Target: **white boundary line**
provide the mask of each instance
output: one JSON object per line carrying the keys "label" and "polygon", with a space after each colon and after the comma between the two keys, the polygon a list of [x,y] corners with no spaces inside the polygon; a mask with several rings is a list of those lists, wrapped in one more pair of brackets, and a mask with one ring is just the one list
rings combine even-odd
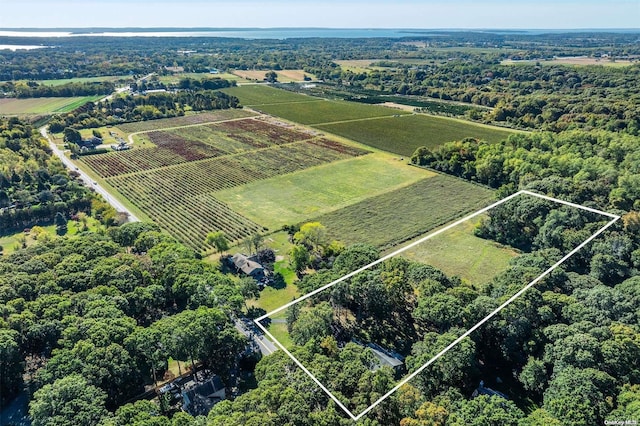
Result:
{"label": "white boundary line", "polygon": [[[344,276],[280,307],[254,320],[258,327],[281,349],[342,409],[355,421],[361,418],[405,384],[421,372],[503,309],[526,291],[537,283],[620,219],[617,215],[525,190],[521,190],[490,205],[429,234],[422,238]],[[319,293],[355,275],[405,251],[468,220],[482,214],[495,207],[523,194],[532,196],[609,217],[611,220],[597,231],[536,278],[516,293],[492,312],[460,336],[418,369],[403,379],[392,389],[359,414],[355,415],[338,399],[296,358],[262,325],[260,321],[284,310],[291,306]]]}

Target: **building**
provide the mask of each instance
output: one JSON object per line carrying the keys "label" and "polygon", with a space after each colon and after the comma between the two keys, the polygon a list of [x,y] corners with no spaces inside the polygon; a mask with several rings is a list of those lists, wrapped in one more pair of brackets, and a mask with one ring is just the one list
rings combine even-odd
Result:
{"label": "building", "polygon": [[238,273],[242,273],[246,275],[254,278],[259,281],[265,278],[265,271],[262,265],[251,258],[245,255],[239,253],[230,258],[231,263]]}
{"label": "building", "polygon": [[184,384],[182,388],[182,409],[190,414],[194,416],[203,415],[207,415],[208,413],[215,404],[225,399],[226,393],[226,389],[219,376],[215,375],[203,382],[196,382],[192,380]]}
{"label": "building", "polygon": [[484,382],[485,381],[481,380],[478,387],[473,392],[471,396],[472,398],[476,398],[480,395],[497,396],[509,400],[508,396],[500,392],[484,386]]}

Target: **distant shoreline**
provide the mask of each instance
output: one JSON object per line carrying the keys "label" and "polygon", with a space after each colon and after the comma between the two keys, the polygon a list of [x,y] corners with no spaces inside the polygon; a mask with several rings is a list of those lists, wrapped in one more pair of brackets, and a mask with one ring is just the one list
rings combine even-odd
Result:
{"label": "distant shoreline", "polygon": [[640,28],[634,29],[626,28],[614,29],[454,29],[370,28],[220,28],[169,28],[165,27],[151,28],[147,27],[141,28],[92,28],[0,28],[0,37],[15,38],[53,38],[76,37],[213,37],[255,39],[321,38],[397,38],[442,35],[450,33],[478,32],[501,35],[538,35],[551,33],[558,34],[566,33],[570,34],[581,33],[640,33]]}

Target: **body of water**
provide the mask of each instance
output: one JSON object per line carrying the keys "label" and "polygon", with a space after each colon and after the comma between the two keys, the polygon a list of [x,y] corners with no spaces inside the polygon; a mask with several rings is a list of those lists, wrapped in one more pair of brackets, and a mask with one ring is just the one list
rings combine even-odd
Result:
{"label": "body of water", "polygon": [[640,32],[640,30],[617,29],[577,30],[534,30],[466,29],[346,29],[320,28],[231,28],[225,29],[191,28],[149,28],[97,29],[48,29],[0,30],[0,37],[42,37],[46,38],[59,37],[81,37],[85,36],[114,37],[217,37],[251,39],[323,38],[374,38],[378,37],[391,38],[397,38],[414,36],[435,36],[450,32],[481,32],[499,34],[526,34],[531,35],[547,33],[605,32],[617,32],[621,33]]}

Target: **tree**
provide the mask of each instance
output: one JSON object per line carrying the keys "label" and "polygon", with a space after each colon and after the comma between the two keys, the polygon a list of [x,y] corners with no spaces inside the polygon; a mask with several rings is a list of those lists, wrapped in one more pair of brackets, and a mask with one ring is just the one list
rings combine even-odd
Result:
{"label": "tree", "polygon": [[278,81],[277,80],[278,76],[276,72],[272,71],[270,71],[265,74],[265,80],[270,83],[274,83]]}
{"label": "tree", "polygon": [[547,385],[547,371],[544,362],[529,356],[529,360],[518,377],[519,380],[523,385],[526,390],[541,394]]}
{"label": "tree", "polygon": [[214,231],[216,232],[211,232],[207,234],[205,242],[207,245],[211,245],[215,246],[217,252],[221,254],[225,251],[229,249],[229,244],[224,231]]}
{"label": "tree", "polygon": [[18,332],[11,330],[0,330],[0,406],[2,406],[5,398],[10,395],[16,395],[22,382],[23,360],[20,352],[20,348],[17,341],[19,337]]}
{"label": "tree", "polygon": [[64,129],[64,141],[68,143],[79,144],[82,142],[82,137],[79,131],[69,127],[68,127]]}
{"label": "tree", "polygon": [[296,344],[302,346],[308,341],[313,338],[320,339],[331,334],[330,326],[333,320],[333,310],[327,302],[322,302],[308,311],[302,312],[292,326],[291,337]]}
{"label": "tree", "polygon": [[311,250],[316,252],[321,255],[321,251],[327,242],[326,229],[320,222],[309,222],[302,225],[299,231],[294,234],[294,241],[298,243],[306,246]]}
{"label": "tree", "polygon": [[475,426],[517,426],[520,419],[524,418],[524,413],[517,407],[513,401],[506,400],[498,396],[493,396],[481,395],[463,403],[459,410],[454,414],[460,420],[460,424]]}
{"label": "tree", "polygon": [[35,392],[29,407],[29,412],[33,426],[64,426],[68,425],[91,426],[98,424],[108,413],[104,406],[106,395],[102,390],[90,384],[80,375],[73,374],[57,380],[52,384],[48,384]]}
{"label": "tree", "polygon": [[601,371],[590,368],[582,369],[568,366],[555,376],[548,388],[544,393],[544,408],[553,416],[565,424],[583,426],[603,424],[606,415],[611,409],[610,402],[615,393],[615,379]]}
{"label": "tree", "polygon": [[57,212],[55,216],[54,221],[56,228],[56,232],[58,235],[62,235],[66,234],[67,230],[67,220],[61,212]]}
{"label": "tree", "polygon": [[290,260],[289,260],[291,268],[299,274],[306,269],[309,264],[310,258],[309,253],[306,247],[301,245],[294,245],[289,252]]}

